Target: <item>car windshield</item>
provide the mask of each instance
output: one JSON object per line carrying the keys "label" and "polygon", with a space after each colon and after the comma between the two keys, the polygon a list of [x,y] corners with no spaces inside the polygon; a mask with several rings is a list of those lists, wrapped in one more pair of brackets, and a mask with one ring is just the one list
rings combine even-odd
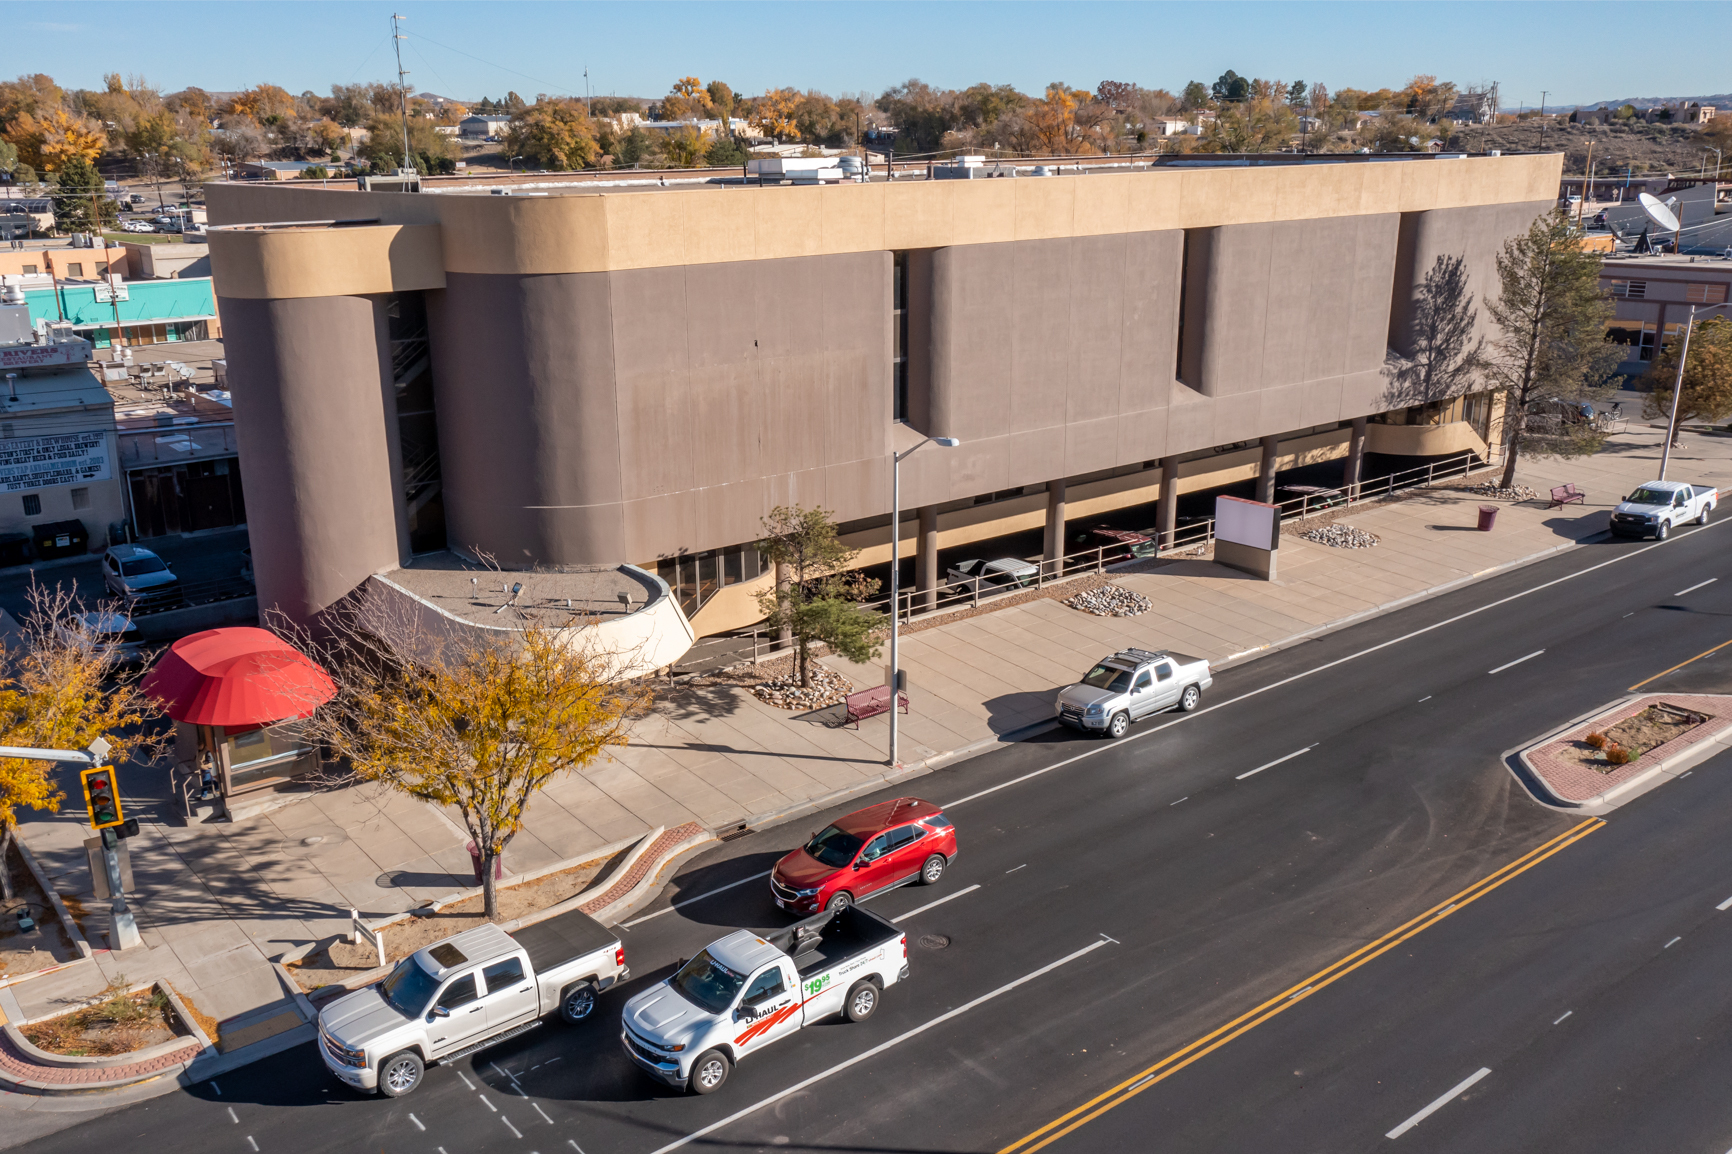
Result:
{"label": "car windshield", "polygon": [[834,826],[830,826],[814,837],[804,848],[807,854],[823,864],[836,869],[846,866],[851,862],[863,843],[863,839],[843,831]]}
{"label": "car windshield", "polygon": [[1120,693],[1127,692],[1131,683],[1131,672],[1101,663],[1092,669],[1082,679],[1081,684],[1094,688]]}
{"label": "car windshield", "polygon": [[721,1013],[731,1005],[743,985],[746,975],[733,971],[712,957],[707,950],[702,951],[668,980],[672,988],[697,1005],[711,1013]]}
{"label": "car windshield", "polygon": [[405,1017],[417,1017],[429,1003],[438,983],[412,956],[403,960],[381,984],[380,992],[387,1003]]}
{"label": "car windshield", "polygon": [[141,576],[166,571],[167,567],[163,561],[155,557],[148,557],[122,561],[120,564],[122,576]]}
{"label": "car windshield", "polygon": [[1627,499],[1629,503],[1644,505],[1670,505],[1673,496],[1672,491],[1643,487],[1633,492]]}

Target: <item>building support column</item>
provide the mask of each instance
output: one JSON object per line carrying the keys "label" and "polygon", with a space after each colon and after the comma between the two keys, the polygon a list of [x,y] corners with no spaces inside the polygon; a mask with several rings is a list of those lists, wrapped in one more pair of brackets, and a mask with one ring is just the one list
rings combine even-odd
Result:
{"label": "building support column", "polygon": [[1352,419],[1349,452],[1344,462],[1342,487],[1350,501],[1357,499],[1358,495],[1367,425],[1367,418],[1363,416]]}
{"label": "building support column", "polygon": [[1279,443],[1279,435],[1270,435],[1261,438],[1261,454],[1256,489],[1256,500],[1265,503],[1273,503],[1275,498],[1275,484],[1276,462]]}
{"label": "building support column", "polygon": [[1176,527],[1176,506],[1179,462],[1177,456],[1170,456],[1160,460],[1160,487],[1157,511],[1158,549],[1172,548]]}
{"label": "building support column", "polygon": [[919,610],[928,611],[936,609],[940,575],[938,571],[938,507],[934,505],[920,507],[917,511],[918,525],[916,551],[916,586],[918,595],[915,603]]}
{"label": "building support column", "polygon": [[1044,543],[1044,557],[1046,561],[1047,576],[1062,576],[1062,560],[1065,554],[1066,481],[1061,478],[1047,482],[1047,504]]}

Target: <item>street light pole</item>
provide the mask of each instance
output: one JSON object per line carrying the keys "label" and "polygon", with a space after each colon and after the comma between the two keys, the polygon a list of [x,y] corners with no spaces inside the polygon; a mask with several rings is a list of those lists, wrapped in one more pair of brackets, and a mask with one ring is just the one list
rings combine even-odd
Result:
{"label": "street light pole", "polygon": [[[1674,386],[1674,391],[1658,480],[1666,480],[1670,453],[1676,433],[1683,379],[1691,335],[1697,308],[1693,305],[1690,310],[1680,352]],[[1701,311],[1710,311],[1714,308],[1722,308],[1726,305],[1715,305]]]}
{"label": "street light pole", "polygon": [[900,454],[892,453],[892,504],[890,520],[891,538],[891,554],[889,666],[889,686],[890,690],[888,766],[894,769],[900,766],[898,746],[899,735],[897,706],[901,690],[898,657],[899,615],[899,573],[900,503],[899,468],[902,461],[929,442],[950,449],[961,444],[958,438],[929,436]]}

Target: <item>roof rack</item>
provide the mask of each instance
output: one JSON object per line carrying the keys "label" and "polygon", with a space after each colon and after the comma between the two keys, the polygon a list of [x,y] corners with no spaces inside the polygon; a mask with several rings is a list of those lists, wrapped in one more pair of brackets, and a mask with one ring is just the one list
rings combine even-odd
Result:
{"label": "roof rack", "polygon": [[1128,648],[1114,655],[1127,658],[1134,661],[1149,661],[1162,659],[1166,657],[1165,652],[1154,652],[1133,648]]}

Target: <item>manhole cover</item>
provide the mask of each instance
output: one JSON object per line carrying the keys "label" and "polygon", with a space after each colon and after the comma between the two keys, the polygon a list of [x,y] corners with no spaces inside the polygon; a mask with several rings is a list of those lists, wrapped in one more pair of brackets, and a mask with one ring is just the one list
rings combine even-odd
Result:
{"label": "manhole cover", "polygon": [[939,934],[926,934],[920,936],[917,941],[919,946],[931,950],[943,950],[951,944],[951,939],[947,936]]}
{"label": "manhole cover", "polygon": [[376,887],[384,889],[399,888],[402,874],[400,870],[379,874],[375,881]]}

